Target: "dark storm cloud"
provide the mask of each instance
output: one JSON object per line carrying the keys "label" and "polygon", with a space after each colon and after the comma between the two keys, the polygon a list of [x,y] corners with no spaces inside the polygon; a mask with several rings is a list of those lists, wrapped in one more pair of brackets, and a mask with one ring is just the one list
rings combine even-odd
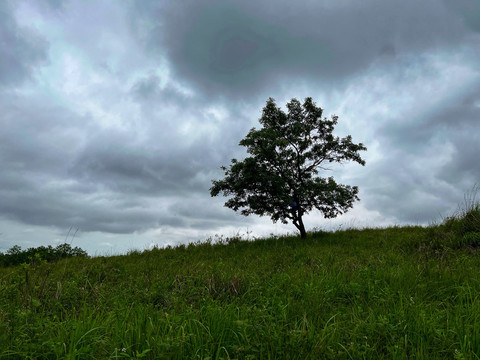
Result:
{"label": "dark storm cloud", "polygon": [[138,9],[144,19],[149,16],[152,23],[156,25],[151,32],[147,50],[166,55],[177,76],[193,84],[205,93],[249,96],[257,94],[262,90],[271,89],[300,78],[325,84],[335,80],[343,81],[346,77],[365,69],[377,59],[404,53],[412,53],[452,44],[462,39],[465,33],[461,15],[453,16],[442,3],[435,1],[370,1],[358,3],[354,1],[285,2],[229,1],[222,2],[205,0],[199,1],[171,2],[156,9],[145,5]]}
{"label": "dark storm cloud", "polygon": [[165,223],[181,227],[182,222],[170,216],[162,216],[144,208],[141,203],[136,204],[124,196],[109,193],[103,194],[99,192],[82,197],[80,193],[70,192],[67,188],[60,186],[53,188],[42,186],[35,181],[24,183],[18,184],[17,191],[1,191],[2,201],[0,208],[1,213],[7,218],[20,221],[25,224],[33,225],[54,226],[64,229],[73,226],[77,227],[86,232],[91,231],[100,231],[114,233],[130,233],[136,230],[143,230]]}
{"label": "dark storm cloud", "polygon": [[96,230],[119,232],[141,228],[153,220],[157,216],[142,213],[141,207],[129,206],[130,199],[120,197],[116,194],[97,192],[97,187],[90,184],[80,183],[75,178],[70,176],[70,168],[77,156],[77,152],[83,148],[85,138],[89,132],[95,130],[95,126],[86,119],[60,107],[46,105],[37,99],[25,99],[14,96],[4,96],[0,101],[2,112],[2,131],[0,135],[0,160],[2,164],[0,175],[0,215],[11,219],[18,220],[26,224],[65,227],[73,225],[81,226],[84,231]]}
{"label": "dark storm cloud", "polygon": [[47,58],[47,53],[48,43],[42,37],[30,30],[19,27],[13,15],[15,1],[0,1],[0,87],[16,85],[31,77],[32,73],[34,67],[45,62]]}
{"label": "dark storm cloud", "polygon": [[[0,177],[0,216],[27,224],[53,226],[61,228],[78,227],[84,232],[95,231],[118,233],[130,233],[162,226],[203,229],[229,216],[235,222],[233,214],[224,215],[222,208],[204,211],[210,185],[218,167],[231,151],[225,151],[233,135],[219,137],[212,135],[208,129],[210,116],[201,104],[193,99],[190,105],[182,105],[183,94],[169,87],[161,89],[156,80],[148,77],[140,80],[132,86],[131,94],[145,110],[145,117],[136,129],[108,128],[103,130],[92,115],[81,116],[62,107],[52,104],[44,97],[22,97],[7,94],[0,101],[3,128],[0,134],[0,159],[2,166]],[[180,132],[178,119],[193,121],[192,131],[199,131],[194,125],[206,125],[205,135],[195,139],[194,134]],[[162,119],[155,115],[158,110],[168,108],[171,118]],[[230,126],[227,122],[217,126],[221,130]],[[198,193],[195,203],[187,199]],[[191,217],[192,212],[203,215]]]}
{"label": "dark storm cloud", "polygon": [[170,149],[161,148],[156,151],[153,144],[144,144],[137,146],[131,144],[132,139],[126,134],[115,136],[110,132],[92,138],[78,158],[71,172],[79,178],[92,184],[101,184],[112,190],[128,193],[157,195],[164,194],[175,194],[179,192],[188,193],[206,187],[203,179],[196,177],[208,163],[210,148],[197,145],[184,149],[179,149],[169,144]]}

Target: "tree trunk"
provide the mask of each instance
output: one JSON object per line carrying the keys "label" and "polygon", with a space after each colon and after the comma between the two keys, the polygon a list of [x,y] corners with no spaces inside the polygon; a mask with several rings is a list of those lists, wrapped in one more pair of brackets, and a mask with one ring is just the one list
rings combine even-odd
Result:
{"label": "tree trunk", "polygon": [[307,234],[306,233],[305,227],[302,220],[302,216],[300,214],[298,217],[298,225],[297,227],[300,232],[301,238],[302,239],[306,239]]}
{"label": "tree trunk", "polygon": [[303,211],[299,208],[297,211],[297,213],[294,212],[293,217],[294,215],[293,223],[298,230],[300,231],[301,239],[306,239],[307,234],[306,233],[305,227],[302,219]]}

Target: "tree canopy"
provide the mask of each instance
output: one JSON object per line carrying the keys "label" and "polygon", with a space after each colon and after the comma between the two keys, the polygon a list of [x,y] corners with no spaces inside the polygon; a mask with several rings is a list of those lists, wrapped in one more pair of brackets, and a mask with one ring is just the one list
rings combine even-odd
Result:
{"label": "tree canopy", "polygon": [[284,223],[291,221],[300,232],[302,238],[307,237],[302,217],[316,207],[327,218],[332,218],[347,211],[358,198],[358,187],[339,184],[331,177],[322,177],[318,176],[320,170],[331,170],[327,166],[331,163],[343,163],[350,160],[365,166],[365,162],[358,153],[367,149],[362,143],[354,144],[350,135],[342,138],[333,135],[333,131],[338,122],[338,117],[322,118],[323,110],[309,97],[301,104],[296,98],[287,103],[288,114],[277,106],[272,98],[268,100],[260,118],[261,129],[252,128],[239,145],[246,147],[249,156],[242,161],[233,158],[229,167],[222,166],[225,176],[222,180],[213,180],[210,192],[212,196],[223,195],[231,198],[225,202],[225,206],[246,216],[252,214],[263,216],[270,216],[273,222],[280,221]]}

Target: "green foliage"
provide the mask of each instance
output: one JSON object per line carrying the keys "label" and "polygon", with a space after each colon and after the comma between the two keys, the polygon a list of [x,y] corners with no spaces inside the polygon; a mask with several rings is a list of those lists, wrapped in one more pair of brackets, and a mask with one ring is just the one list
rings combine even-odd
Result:
{"label": "green foliage", "polygon": [[445,220],[444,225],[446,230],[451,232],[460,237],[464,236],[470,233],[480,233],[480,205],[476,203],[476,205],[470,208],[460,212],[454,216],[450,217]]}
{"label": "green foliage", "polygon": [[476,195],[478,188],[476,185],[470,194],[466,194],[464,205],[453,215],[446,218],[440,226],[435,226],[430,229],[429,235],[424,242],[424,246],[435,250],[464,248],[475,249],[480,247],[480,203],[476,201]]}
{"label": "green foliage", "polygon": [[64,258],[75,257],[88,257],[88,255],[85,251],[78,247],[72,248],[70,244],[63,243],[54,248],[51,246],[40,246],[36,248],[30,248],[23,251],[20,246],[16,245],[11,248],[4,254],[0,251],[0,266],[4,267],[9,266],[18,265],[24,263],[29,263],[37,257],[48,262],[57,261]]}
{"label": "green foliage", "polygon": [[480,259],[477,252],[469,248],[451,247],[436,254],[422,246],[434,228],[438,234],[448,232],[443,225],[432,227],[399,227],[312,233],[306,240],[285,236],[245,242],[237,236],[232,240],[222,237],[194,245],[165,248],[106,258],[73,257],[55,262],[46,262],[39,256],[20,266],[0,268],[0,359],[408,359],[477,359],[480,355]]}
{"label": "green foliage", "polygon": [[210,190],[212,197],[221,194],[231,197],[224,205],[246,216],[253,214],[261,216],[270,216],[273,222],[280,221],[284,223],[291,221],[301,233],[302,239],[306,235],[302,217],[316,207],[327,218],[332,218],[347,211],[358,198],[358,187],[338,184],[331,178],[318,177],[319,170],[328,170],[327,166],[331,163],[341,163],[351,160],[365,166],[365,162],[358,153],[367,149],[364,145],[353,143],[351,136],[340,138],[333,135],[334,128],[338,121],[338,116],[332,116],[330,120],[322,117],[323,110],[315,105],[311,98],[306,98],[303,104],[294,98],[287,104],[288,114],[284,113],[270,97],[264,109],[260,121],[262,128],[258,130],[253,128],[239,144],[245,147],[250,156],[241,161],[232,158],[230,168],[222,167],[225,173],[224,180],[214,180]]}

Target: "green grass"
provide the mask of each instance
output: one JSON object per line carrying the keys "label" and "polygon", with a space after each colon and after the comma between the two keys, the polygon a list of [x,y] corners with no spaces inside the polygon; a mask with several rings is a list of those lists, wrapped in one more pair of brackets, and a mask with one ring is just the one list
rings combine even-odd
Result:
{"label": "green grass", "polygon": [[458,223],[469,217],[463,215],[447,219],[443,225],[428,227],[395,227],[383,229],[348,230],[331,233],[313,232],[304,242],[297,237],[285,237],[248,241],[225,239],[222,244],[207,243],[141,252],[135,251],[125,256],[65,259],[53,264],[36,260],[33,264],[0,269],[0,359],[383,359],[478,359],[480,355],[480,257],[476,245],[476,230]]}

